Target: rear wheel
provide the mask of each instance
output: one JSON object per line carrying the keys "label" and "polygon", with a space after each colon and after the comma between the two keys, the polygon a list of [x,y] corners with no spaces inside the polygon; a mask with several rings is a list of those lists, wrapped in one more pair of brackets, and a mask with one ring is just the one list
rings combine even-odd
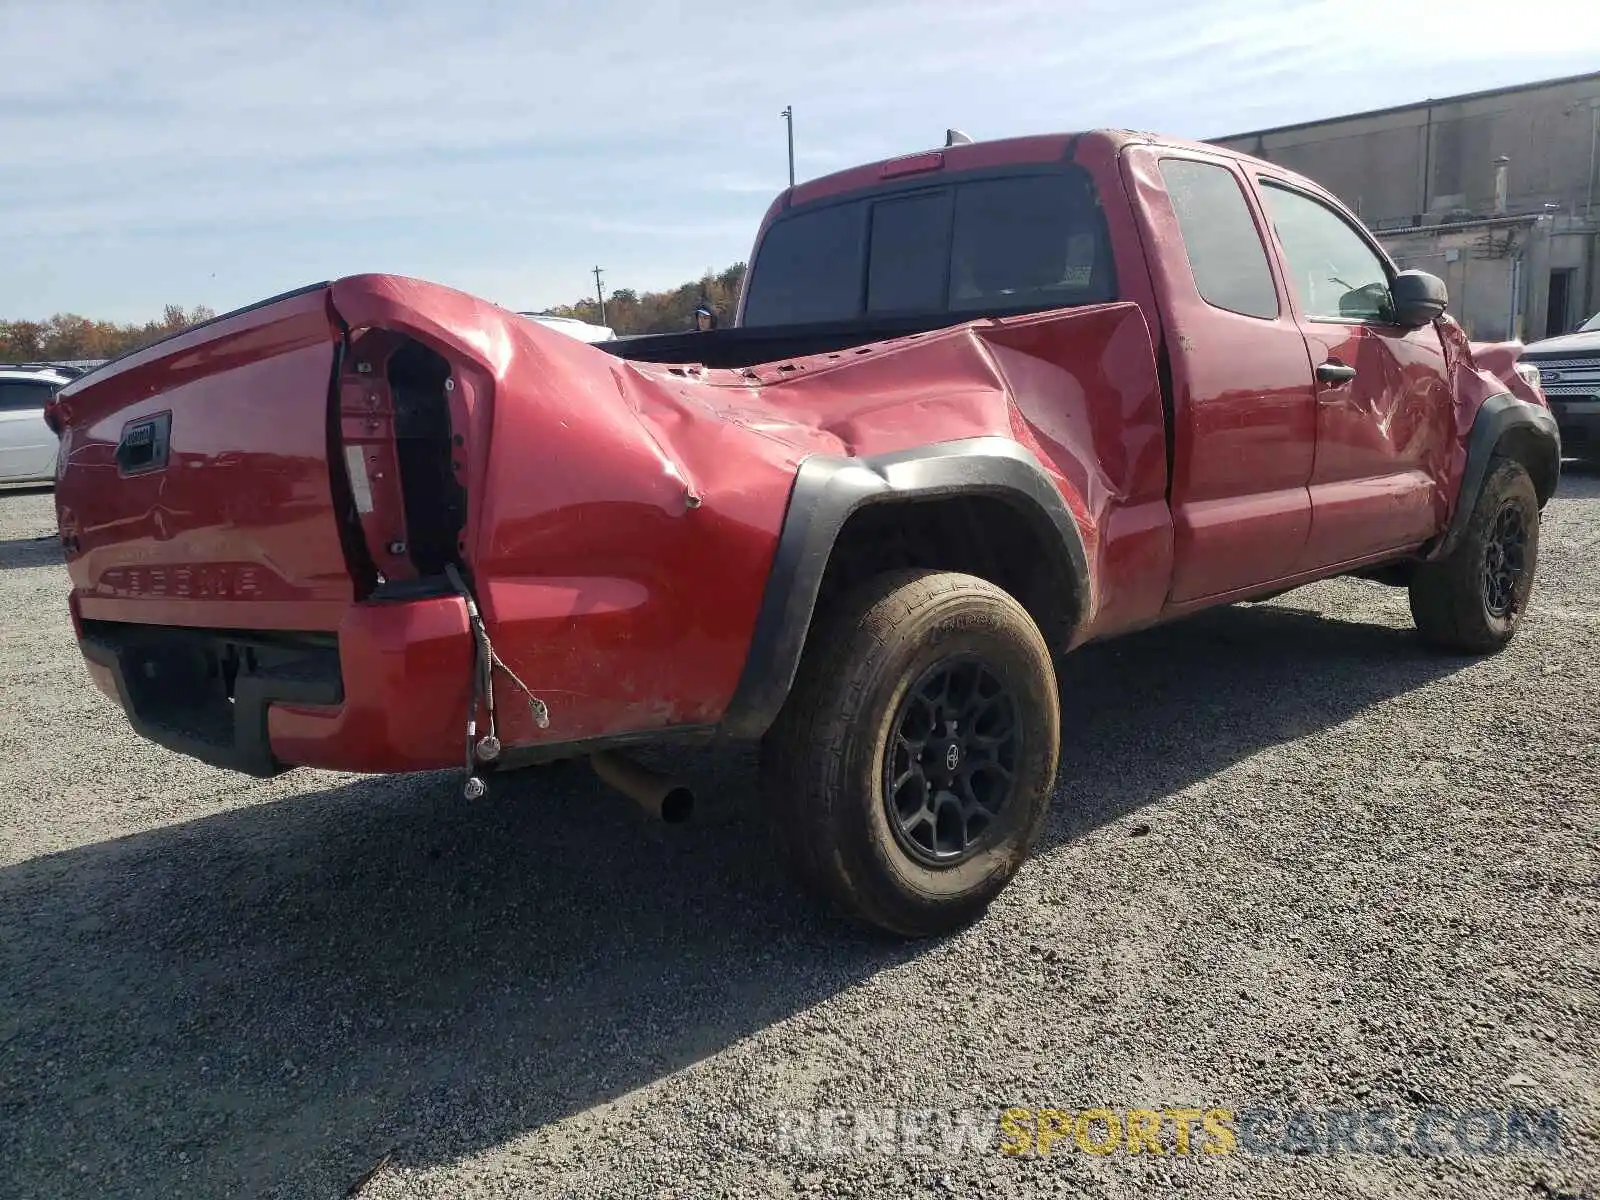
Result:
{"label": "rear wheel", "polygon": [[926,936],[956,929],[979,915],[1025,861],[1046,816],[1059,750],[1059,706],[1050,653],[1035,623],[1009,594],[980,578],[948,572],[901,571],[870,580],[817,622],[788,702],[763,744],[762,769],[775,835],[806,884],[846,914],[903,936]]}
{"label": "rear wheel", "polygon": [[1410,605],[1419,632],[1426,641],[1442,649],[1479,654],[1496,651],[1509,642],[1520,625],[1532,587],[1538,548],[1540,513],[1536,492],[1525,467],[1511,459],[1496,458],[1476,499],[1464,536],[1447,557],[1418,567],[1410,587]]}

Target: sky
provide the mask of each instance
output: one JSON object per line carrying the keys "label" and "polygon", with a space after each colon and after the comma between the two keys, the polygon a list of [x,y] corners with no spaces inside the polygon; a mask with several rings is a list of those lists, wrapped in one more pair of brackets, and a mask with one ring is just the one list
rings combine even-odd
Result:
{"label": "sky", "polygon": [[91,4],[62,0],[0,0],[0,319],[42,318],[58,311],[143,322],[169,303],[227,310],[305,283],[373,270],[444,282],[515,309],[538,309],[593,294],[592,266],[603,266],[606,288],[666,288],[745,258],[762,212],[788,179],[782,108],[794,105],[798,178],[941,144],[949,126],[981,139],[1110,125],[1204,138],[1600,68],[1600,27],[1587,0],[1548,0],[1535,7],[1466,0],[1225,0],[982,0],[764,0],[388,3],[371,0]]}

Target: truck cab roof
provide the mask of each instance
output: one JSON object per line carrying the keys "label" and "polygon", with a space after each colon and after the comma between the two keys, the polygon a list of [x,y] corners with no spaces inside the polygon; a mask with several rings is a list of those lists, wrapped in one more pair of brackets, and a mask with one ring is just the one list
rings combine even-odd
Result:
{"label": "truck cab roof", "polygon": [[967,171],[1031,163],[1040,164],[1069,160],[1080,143],[1098,141],[1114,151],[1128,144],[1154,144],[1199,151],[1271,168],[1270,163],[1225,147],[1133,130],[1106,128],[1092,130],[1022,136],[938,147],[851,167],[801,183],[779,194],[765,218],[768,222],[780,211],[831,196],[880,185],[889,180],[942,172]]}

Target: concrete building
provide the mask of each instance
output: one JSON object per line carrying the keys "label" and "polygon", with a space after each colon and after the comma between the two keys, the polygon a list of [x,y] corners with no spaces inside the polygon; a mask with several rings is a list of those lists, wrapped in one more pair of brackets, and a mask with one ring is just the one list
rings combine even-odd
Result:
{"label": "concrete building", "polygon": [[1357,212],[1401,265],[1429,271],[1447,280],[1452,311],[1474,337],[1535,339],[1568,331],[1600,307],[1600,71],[1312,122],[1210,139],[1216,143],[1276,162],[1317,180]]}

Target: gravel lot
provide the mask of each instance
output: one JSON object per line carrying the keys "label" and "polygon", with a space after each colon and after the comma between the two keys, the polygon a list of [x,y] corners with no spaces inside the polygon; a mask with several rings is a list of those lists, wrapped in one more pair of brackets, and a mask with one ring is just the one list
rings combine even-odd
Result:
{"label": "gravel lot", "polygon": [[[815,916],[773,868],[764,845],[749,755],[678,757],[702,801],[689,827],[656,827],[577,768],[513,777],[475,805],[459,800],[455,777],[360,778],[303,771],[262,782],[209,769],[141,742],[86,680],[68,622],[48,493],[0,492],[0,1195],[338,1196],[378,1163],[362,1197],[936,1195],[1600,1197],[1600,476],[1571,471],[1547,514],[1539,585],[1523,636],[1491,661],[1437,658],[1416,646],[1402,592],[1341,580],[1080,652],[1064,676],[1068,736],[1053,823],[1037,858],[978,927],[938,944],[890,945]],[[1559,1155],[1111,1155],[822,1156],[779,1143],[780,1111],[823,1108],[996,1109],[1006,1106],[1364,1107],[1561,1108]]]}

